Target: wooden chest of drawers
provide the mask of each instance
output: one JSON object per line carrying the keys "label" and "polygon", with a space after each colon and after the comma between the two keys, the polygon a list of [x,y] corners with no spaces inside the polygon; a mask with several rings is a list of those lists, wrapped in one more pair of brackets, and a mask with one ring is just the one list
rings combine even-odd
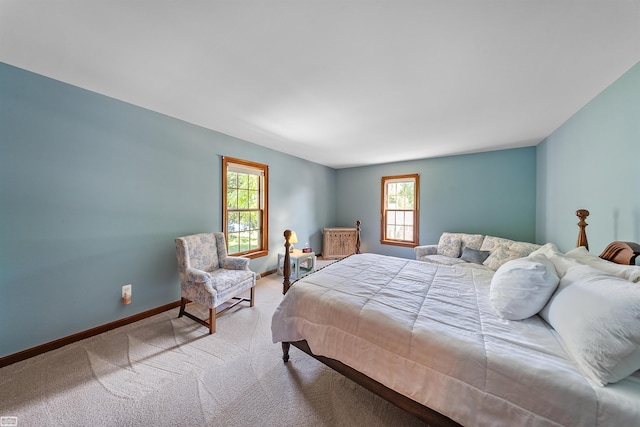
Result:
{"label": "wooden chest of drawers", "polygon": [[339,259],[352,254],[356,253],[357,228],[324,228],[323,233],[323,242],[322,259]]}

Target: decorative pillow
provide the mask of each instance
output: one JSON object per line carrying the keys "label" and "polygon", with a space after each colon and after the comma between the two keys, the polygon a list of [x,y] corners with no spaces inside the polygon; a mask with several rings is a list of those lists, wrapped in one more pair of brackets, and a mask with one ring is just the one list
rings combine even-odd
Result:
{"label": "decorative pillow", "polygon": [[617,382],[640,369],[640,286],[587,265],[571,266],[560,282],[558,288],[540,314],[559,334],[566,349],[584,374],[600,385]]}
{"label": "decorative pillow", "polygon": [[473,249],[480,250],[485,236],[480,234],[470,234],[462,233],[460,234],[462,241],[462,248],[467,247]]}
{"label": "decorative pillow", "polygon": [[480,248],[481,250],[485,250],[492,251],[501,246],[508,247],[513,243],[513,240],[492,236],[487,235],[484,239]]}
{"label": "decorative pillow", "polygon": [[520,320],[528,318],[538,313],[546,304],[558,286],[559,280],[553,265],[543,254],[531,257],[514,259],[505,263],[497,270],[492,279],[490,287],[490,301],[499,317],[511,320]]}
{"label": "decorative pillow", "polygon": [[578,247],[567,252],[565,256],[576,260],[583,264],[586,264],[612,274],[618,277],[635,282],[640,282],[640,266],[632,265],[623,265],[602,259],[598,256],[591,253],[584,247]]}
{"label": "decorative pillow", "polygon": [[438,254],[454,258],[460,257],[461,251],[461,237],[458,233],[453,233],[443,232],[439,240],[438,247]]}
{"label": "decorative pillow", "polygon": [[539,249],[541,246],[537,244],[512,240],[493,236],[486,236],[484,240],[480,249],[483,250],[488,250],[492,252],[499,247],[505,247],[510,250],[520,253],[522,257],[526,257],[535,250]]}
{"label": "decorative pillow", "polygon": [[478,264],[482,264],[491,253],[488,251],[483,251],[466,247],[464,247],[462,251],[461,259],[465,261]]}
{"label": "decorative pillow", "polygon": [[493,250],[489,256],[482,264],[490,268],[495,271],[502,265],[508,261],[523,257],[519,252],[511,250],[504,246],[498,246]]}
{"label": "decorative pillow", "polygon": [[508,248],[522,254],[522,256],[526,256],[530,255],[533,251],[538,249],[542,246],[537,244],[525,242],[516,241]]}

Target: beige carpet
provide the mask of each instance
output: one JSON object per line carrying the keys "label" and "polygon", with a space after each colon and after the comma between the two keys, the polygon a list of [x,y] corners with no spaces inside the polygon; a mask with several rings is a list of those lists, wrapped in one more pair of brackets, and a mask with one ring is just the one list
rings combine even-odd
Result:
{"label": "beige carpet", "polygon": [[0,369],[0,417],[17,417],[18,426],[410,426],[423,425],[418,420],[341,376],[295,348],[291,348],[291,358],[288,364],[281,362],[281,344],[272,344],[270,329],[272,313],[282,297],[281,276],[273,275],[260,279],[256,288],[256,306],[237,308],[217,318],[217,334],[209,336],[205,328],[186,318],[177,318],[177,308],[147,319]]}

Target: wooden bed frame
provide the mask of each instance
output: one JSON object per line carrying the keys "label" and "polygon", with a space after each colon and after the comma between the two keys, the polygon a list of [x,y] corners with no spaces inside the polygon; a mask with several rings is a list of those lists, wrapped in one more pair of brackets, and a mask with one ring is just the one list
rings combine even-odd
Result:
{"label": "wooden bed frame", "polygon": [[[599,256],[600,258],[619,264],[628,265],[634,265],[636,261],[637,256],[640,255],[640,245],[633,242],[627,242],[615,241],[610,243]],[[578,223],[579,233],[576,247],[584,246],[588,250],[589,248],[585,229],[588,224],[585,221],[589,214],[589,210],[581,209],[575,212],[580,219]]]}
{"label": "wooden bed frame", "polygon": [[[444,415],[409,398],[387,387],[364,374],[334,359],[313,354],[306,340],[292,342],[282,342],[283,362],[288,363],[290,346],[292,345],[368,390],[376,394],[384,399],[427,423],[431,426],[447,427],[460,425]],[[599,257],[620,264],[633,265],[637,256],[640,255],[640,247],[637,243],[616,241],[609,244]],[[291,272],[289,253],[291,231],[286,229],[284,233],[285,241],[285,254],[283,270],[283,294],[287,292],[292,284],[289,279]],[[584,221],[589,214],[589,210],[579,209],[576,213],[580,220],[578,224],[579,230],[577,246],[585,246],[588,250],[588,245],[585,228],[588,224]],[[360,253],[360,221],[356,221],[357,239],[356,253]]]}

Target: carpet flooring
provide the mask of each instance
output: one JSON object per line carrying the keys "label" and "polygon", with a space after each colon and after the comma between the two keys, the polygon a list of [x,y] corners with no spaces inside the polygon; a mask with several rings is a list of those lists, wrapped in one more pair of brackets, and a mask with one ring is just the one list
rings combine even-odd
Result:
{"label": "carpet flooring", "polygon": [[[292,346],[288,365],[281,362],[281,345],[271,342],[271,317],[282,296],[282,277],[274,274],[260,279],[256,287],[256,307],[239,306],[217,318],[217,333],[209,336],[205,328],[186,318],[177,318],[178,308],[0,369],[0,416],[7,422],[17,421],[17,426],[421,426],[420,421],[343,377]],[[205,308],[199,310],[203,318],[207,315]],[[192,311],[198,311],[198,306],[191,306]]]}

